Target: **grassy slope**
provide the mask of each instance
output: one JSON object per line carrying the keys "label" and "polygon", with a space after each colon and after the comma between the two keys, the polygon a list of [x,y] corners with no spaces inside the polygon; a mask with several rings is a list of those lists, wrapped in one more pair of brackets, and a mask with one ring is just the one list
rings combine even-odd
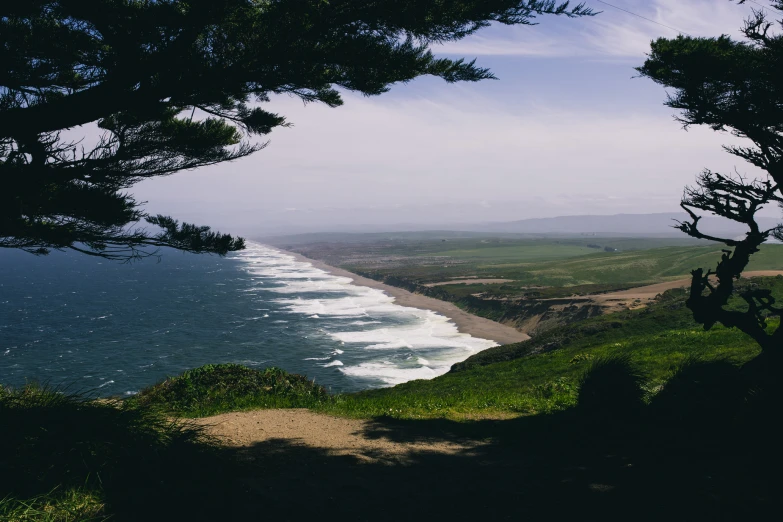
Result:
{"label": "grassy slope", "polygon": [[529,263],[547,260],[564,259],[591,254],[596,250],[580,245],[546,244],[534,244],[530,245],[501,246],[441,251],[434,255],[451,257],[459,259],[500,262],[511,261],[519,263]]}

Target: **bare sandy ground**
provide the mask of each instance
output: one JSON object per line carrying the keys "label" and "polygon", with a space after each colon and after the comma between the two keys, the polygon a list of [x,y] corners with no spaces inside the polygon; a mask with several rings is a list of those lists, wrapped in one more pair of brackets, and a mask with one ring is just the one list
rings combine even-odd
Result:
{"label": "bare sandy ground", "polygon": [[512,282],[515,280],[505,279],[484,279],[472,278],[470,279],[459,279],[434,283],[425,284],[424,286],[429,287],[434,287],[447,285],[460,284],[490,284]]}
{"label": "bare sandy ground", "polygon": [[285,440],[290,444],[317,449],[331,456],[350,456],[366,462],[384,462],[405,463],[406,455],[423,452],[446,454],[455,454],[476,447],[475,442],[438,439],[434,440],[399,441],[384,437],[370,437],[366,434],[372,432],[372,421],[341,418],[312,412],[302,409],[276,409],[229,413],[195,420],[196,424],[206,427],[207,433],[217,438],[225,445],[236,447],[250,447],[270,441]]}
{"label": "bare sandy ground", "polygon": [[515,343],[527,340],[530,336],[513,328],[494,321],[470,314],[462,310],[452,303],[412,293],[406,290],[381,283],[371,279],[363,277],[345,270],[328,265],[320,261],[308,258],[299,254],[275,248],[279,251],[295,256],[299,261],[310,263],[315,267],[337,276],[352,278],[355,284],[382,290],[388,295],[395,298],[395,303],[403,306],[434,311],[451,319],[462,333],[466,333],[478,338],[489,339],[502,345]]}
{"label": "bare sandy ground", "polygon": [[[691,282],[691,278],[687,278],[640,287],[612,293],[588,296],[595,301],[602,302],[612,300],[625,300],[632,299],[649,300],[668,290],[678,288],[686,288],[690,286]],[[743,277],[747,278],[758,277],[769,277],[783,275],[783,271],[771,270],[753,271],[743,273]]]}

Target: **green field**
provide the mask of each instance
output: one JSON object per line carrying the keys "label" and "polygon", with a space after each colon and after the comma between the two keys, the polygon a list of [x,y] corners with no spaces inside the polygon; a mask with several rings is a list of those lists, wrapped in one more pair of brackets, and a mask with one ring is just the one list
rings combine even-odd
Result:
{"label": "green field", "polygon": [[[377,234],[370,239],[329,243],[306,243],[286,246],[309,257],[379,278],[393,276],[419,285],[465,277],[510,279],[515,281],[504,285],[508,288],[531,286],[566,287],[589,285],[620,285],[649,284],[686,276],[695,268],[713,268],[720,258],[723,245],[684,238],[523,238],[489,237],[434,239],[395,237],[384,239]],[[753,258],[748,270],[783,270],[783,245],[765,245]],[[479,287],[491,291],[495,286]]]}
{"label": "green field", "polygon": [[[478,275],[513,279],[524,284],[551,286],[561,286],[613,284],[648,284],[687,276],[694,268],[713,268],[722,256],[720,246],[701,247],[668,247],[624,252],[598,253],[538,263],[521,261],[513,263],[503,262],[499,257],[493,264],[478,262],[473,266]],[[766,245],[753,258],[747,270],[783,270],[783,245]]]}
{"label": "green field", "polygon": [[505,262],[522,263],[529,263],[548,260],[555,260],[587,255],[595,252],[595,250],[584,246],[576,245],[544,244],[502,246],[455,250],[449,250],[418,255],[430,255],[443,256],[462,260],[489,261],[493,263]]}
{"label": "green field", "polygon": [[[461,261],[452,267],[417,265],[377,270],[382,273],[386,272],[416,280],[421,283],[445,281],[452,277],[469,276],[510,279],[526,285],[569,286],[590,284],[651,283],[687,276],[693,269],[714,267],[721,257],[721,246],[688,246],[668,247],[612,252],[597,252],[590,248],[572,245],[547,244],[543,245],[497,247],[468,250],[449,250],[430,254]],[[783,270],[783,245],[766,245],[753,258],[747,270]],[[366,268],[359,265],[353,265],[354,269]]]}

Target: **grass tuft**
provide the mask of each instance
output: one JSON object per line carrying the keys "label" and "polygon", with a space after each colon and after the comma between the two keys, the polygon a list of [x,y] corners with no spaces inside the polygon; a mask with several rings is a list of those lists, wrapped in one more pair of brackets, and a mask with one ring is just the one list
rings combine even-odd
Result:
{"label": "grass tuft", "polygon": [[182,375],[169,378],[158,384],[143,390],[127,402],[135,406],[158,408],[185,417],[202,417],[232,411],[267,408],[306,408],[315,407],[328,400],[329,396],[325,388],[301,375],[291,374],[277,368],[258,370],[235,364],[208,365],[186,371]]}
{"label": "grass tuft", "polygon": [[105,513],[105,505],[101,497],[97,493],[83,489],[71,489],[61,493],[57,488],[51,492],[26,499],[21,499],[10,497],[0,499],[0,520],[6,521],[25,522],[101,522],[111,519]]}
{"label": "grass tuft", "polygon": [[629,355],[625,354],[617,354],[595,360],[579,380],[579,391],[577,403],[578,408],[585,412],[599,413],[603,415],[625,417],[631,415],[644,406],[645,391],[644,386],[646,382],[645,375],[633,364]]}

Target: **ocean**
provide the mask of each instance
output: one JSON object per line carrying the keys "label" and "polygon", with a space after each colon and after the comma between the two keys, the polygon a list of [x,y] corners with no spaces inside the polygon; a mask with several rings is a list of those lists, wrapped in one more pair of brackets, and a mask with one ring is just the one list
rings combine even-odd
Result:
{"label": "ocean", "polygon": [[445,317],[434,312],[400,306],[380,290],[353,285],[350,278],[335,276],[274,248],[251,242],[246,250],[222,258],[163,250],[160,262],[152,258],[127,265],[66,251],[38,257],[19,251],[0,251],[0,384],[18,386],[33,381],[100,396],[132,395],[145,387],[182,372],[209,363],[237,363],[257,368],[276,366],[314,379],[334,392],[348,392],[393,385],[411,380],[432,378],[447,372],[451,365],[498,343],[458,332],[456,326]]}

